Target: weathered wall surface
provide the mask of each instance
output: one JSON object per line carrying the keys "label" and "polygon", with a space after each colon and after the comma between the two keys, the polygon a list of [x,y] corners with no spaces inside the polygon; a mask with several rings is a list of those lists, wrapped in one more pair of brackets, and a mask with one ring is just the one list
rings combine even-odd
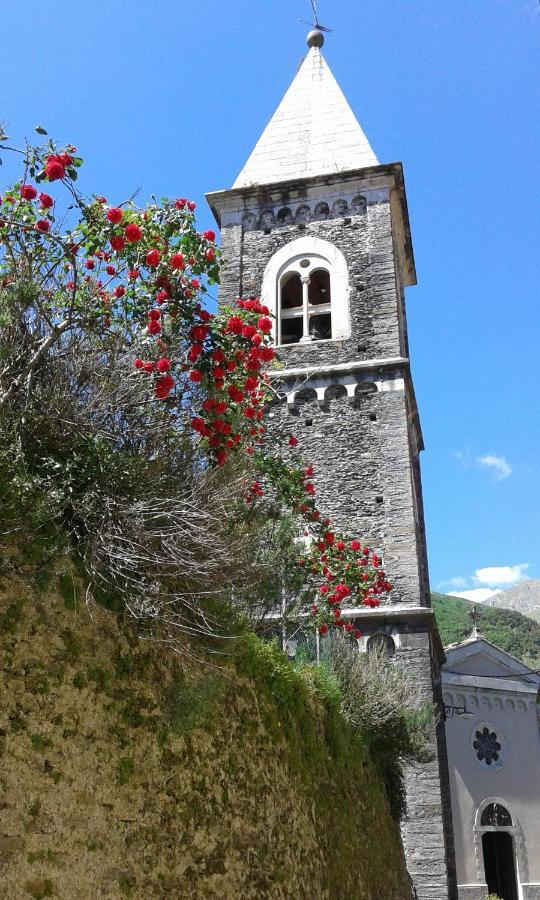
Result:
{"label": "weathered wall surface", "polygon": [[179,898],[325,898],[335,900],[408,900],[410,894],[398,835],[372,761],[333,711],[296,682],[281,678],[253,648],[219,677],[198,665],[182,662],[171,652],[133,637],[109,613],[74,602],[70,581],[64,575],[62,597],[55,584],[38,594],[26,584],[0,579],[0,653],[2,676],[0,711],[0,895],[7,898]]}

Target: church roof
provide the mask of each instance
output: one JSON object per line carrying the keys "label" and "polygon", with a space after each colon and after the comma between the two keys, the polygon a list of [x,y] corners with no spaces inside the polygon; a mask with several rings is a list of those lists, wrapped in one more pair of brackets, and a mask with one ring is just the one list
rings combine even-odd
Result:
{"label": "church roof", "polygon": [[336,173],[379,165],[378,161],[366,137],[318,47],[312,45],[290,86],[232,187],[239,188]]}
{"label": "church roof", "polygon": [[460,678],[477,677],[486,677],[492,679],[517,679],[523,683],[532,683],[536,690],[540,684],[540,677],[538,673],[505,651],[477,633],[475,628],[472,636],[460,642],[445,647],[446,662],[442,666],[443,676],[453,675],[454,682]]}

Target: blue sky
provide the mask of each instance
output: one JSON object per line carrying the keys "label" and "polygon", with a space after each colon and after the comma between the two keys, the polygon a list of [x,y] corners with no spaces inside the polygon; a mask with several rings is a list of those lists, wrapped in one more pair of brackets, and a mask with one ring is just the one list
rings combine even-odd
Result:
{"label": "blue sky", "polygon": [[[539,522],[540,518],[538,260],[539,234],[540,8],[537,0],[361,0],[319,0],[320,21],[335,28],[324,45],[325,56],[381,162],[403,160],[419,283],[407,293],[412,362],[426,446],[423,476],[432,587],[457,591],[506,587],[523,577],[540,577]],[[82,3],[64,0],[3,0],[0,6],[7,22],[0,63],[0,118],[14,141],[32,133],[33,126],[42,122],[57,139],[73,142],[86,159],[82,186],[118,202],[138,187],[142,198],[185,195],[198,201],[200,228],[213,225],[202,197],[206,191],[230,186],[292,78],[304,52],[306,27],[298,20],[311,18],[309,0],[147,0]]]}

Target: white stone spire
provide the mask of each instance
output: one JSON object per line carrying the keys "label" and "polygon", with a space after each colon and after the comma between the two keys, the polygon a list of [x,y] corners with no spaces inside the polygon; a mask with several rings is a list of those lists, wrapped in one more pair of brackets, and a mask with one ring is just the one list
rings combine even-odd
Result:
{"label": "white stone spire", "polygon": [[365,135],[320,51],[324,39],[321,32],[315,31],[308,36],[309,50],[294,79],[235,182],[233,189],[259,184],[266,184],[334,173],[378,165],[378,161]]}

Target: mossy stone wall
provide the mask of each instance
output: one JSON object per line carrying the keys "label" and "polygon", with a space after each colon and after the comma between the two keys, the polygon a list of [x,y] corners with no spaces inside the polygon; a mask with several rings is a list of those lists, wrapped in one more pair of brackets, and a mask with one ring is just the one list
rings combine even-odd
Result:
{"label": "mossy stone wall", "polygon": [[273,651],[248,639],[243,655],[226,663],[226,671],[218,674],[159,645],[140,640],[109,613],[80,601],[61,565],[52,570],[49,586],[0,577],[0,654],[2,677],[0,703],[0,878],[2,898],[102,898],[206,898],[319,900],[406,900],[410,897],[400,841],[376,770],[365,749],[350,733],[333,704],[314,695],[300,678],[284,669]]}

